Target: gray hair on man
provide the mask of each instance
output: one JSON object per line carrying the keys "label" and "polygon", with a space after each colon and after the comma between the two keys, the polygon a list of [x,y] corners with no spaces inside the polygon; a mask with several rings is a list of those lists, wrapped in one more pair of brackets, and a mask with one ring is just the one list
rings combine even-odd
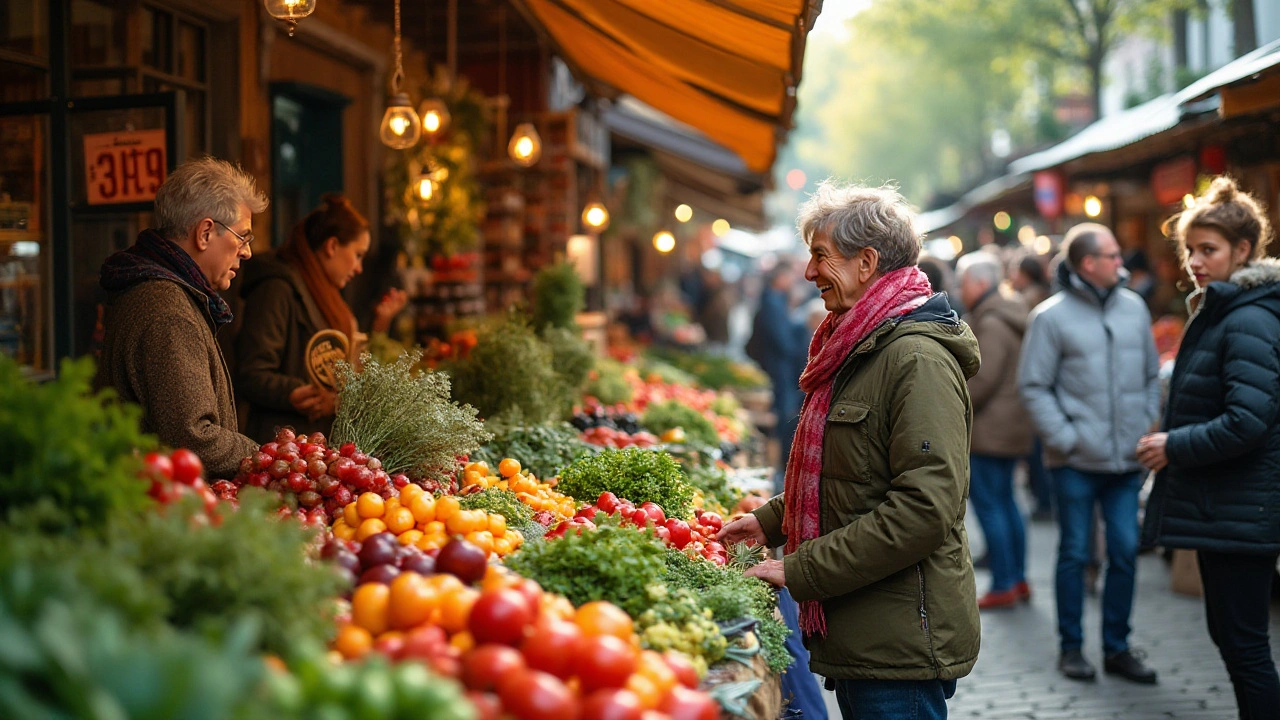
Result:
{"label": "gray hair on man", "polygon": [[892,186],[871,187],[855,185],[839,186],[830,179],[821,183],[813,194],[798,209],[797,227],[805,242],[810,243],[817,232],[827,232],[835,248],[844,257],[848,259],[866,247],[874,248],[880,257],[878,271],[882,274],[917,264],[923,238],[915,228],[915,215],[902,195]]}
{"label": "gray hair on man", "polygon": [[1072,269],[1079,268],[1085,258],[1098,252],[1102,237],[1114,237],[1113,233],[1107,226],[1096,223],[1081,223],[1069,229],[1062,243],[1062,253],[1065,254]]}
{"label": "gray hair on man", "polygon": [[1003,267],[1001,261],[994,254],[984,251],[977,251],[965,255],[958,259],[956,269],[957,275],[962,281],[967,278],[991,287],[996,287],[1003,281]]}
{"label": "gray hair on man", "polygon": [[207,156],[184,162],[169,175],[157,192],[155,200],[155,222],[161,234],[171,240],[183,240],[196,225],[206,218],[229,224],[235,222],[241,206],[246,206],[251,214],[261,213],[268,206],[267,196],[258,190],[254,178],[238,166],[217,158]]}

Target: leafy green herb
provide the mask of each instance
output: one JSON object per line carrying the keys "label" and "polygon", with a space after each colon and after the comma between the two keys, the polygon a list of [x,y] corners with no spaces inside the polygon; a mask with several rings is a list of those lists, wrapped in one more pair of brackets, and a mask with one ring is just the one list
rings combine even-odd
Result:
{"label": "leafy green herb", "polygon": [[645,351],[646,359],[655,366],[659,363],[666,364],[692,376],[700,386],[717,390],[730,388],[751,389],[768,387],[769,380],[759,367],[752,363],[737,361],[725,356],[702,353],[695,353],[665,348],[652,348]]}
{"label": "leafy green herb", "polygon": [[633,399],[634,391],[632,384],[627,378],[627,367],[615,360],[603,358],[596,360],[594,372],[585,389],[585,393],[595,398],[604,405],[612,405],[629,402]]}
{"label": "leafy green herb", "polygon": [[668,453],[635,448],[621,450],[607,449],[598,455],[578,460],[562,471],[557,489],[561,492],[584,502],[594,502],[602,492],[611,492],[638,505],[645,502],[655,502],[670,516],[688,517],[692,510],[693,487],[686,482],[678,465]]}
{"label": "leafy green herb", "polygon": [[0,506],[13,514],[47,499],[61,512],[47,517],[57,531],[72,531],[78,528],[101,528],[114,514],[141,510],[152,504],[146,493],[149,484],[139,476],[141,464],[134,450],[146,451],[157,446],[156,439],[139,431],[140,407],[114,402],[112,391],[92,392],[90,383],[95,371],[92,359],[64,360],[58,379],[42,384],[27,381],[16,361],[0,352]]}
{"label": "leafy green herb", "polygon": [[569,532],[562,538],[526,546],[504,560],[509,568],[522,575],[537,580],[546,591],[565,595],[575,606],[596,600],[612,602],[635,616],[648,609],[650,602],[647,591],[648,586],[660,580],[663,572],[663,546],[655,537],[632,528],[616,527],[602,527],[595,531]]}
{"label": "leafy green herb", "polygon": [[472,452],[492,438],[477,418],[475,409],[465,405],[460,406],[450,400],[450,382],[447,374],[432,372],[415,372],[414,367],[421,359],[420,352],[414,351],[400,356],[393,364],[385,365],[368,355],[362,357],[363,369],[358,373],[348,364],[340,362],[338,372],[341,386],[338,410],[332,433],[334,445],[353,441],[361,451],[380,459],[387,473],[405,472],[415,478],[438,477],[453,469],[458,456]]}
{"label": "leafy green herb", "polygon": [[591,347],[576,331],[558,327],[546,327],[542,333],[542,339],[551,350],[553,367],[560,385],[558,396],[563,405],[560,409],[561,416],[566,416],[571,413],[573,404],[579,399],[588,379],[588,375],[595,365],[596,357]]}
{"label": "leafy green herb", "polygon": [[508,457],[517,459],[538,478],[546,479],[558,475],[562,469],[577,460],[593,453],[593,447],[579,439],[578,431],[566,423],[526,426],[504,427],[499,423],[488,424],[495,432],[495,438],[470,456],[473,461],[486,461],[491,468],[496,468],[501,460]]}
{"label": "leafy green herb", "polygon": [[673,428],[682,427],[690,441],[715,447],[719,447],[720,439],[713,423],[696,410],[675,400],[670,400],[648,406],[640,423],[652,432],[659,435]]}
{"label": "leafy green herb", "polygon": [[501,419],[509,424],[538,424],[563,419],[572,401],[564,381],[555,368],[553,351],[529,326],[526,320],[516,313],[502,319],[486,323],[477,330],[476,343],[466,358],[452,362],[447,368],[453,380],[453,397],[474,407],[485,420]]}
{"label": "leafy green herb", "polygon": [[504,516],[509,527],[516,527],[528,524],[533,522],[533,509],[520,501],[514,492],[497,488],[490,488],[477,493],[459,497],[460,504],[463,509],[480,509],[490,513],[499,514]]}
{"label": "leafy green herb", "polygon": [[713,463],[696,464],[682,461],[681,466],[687,481],[701,493],[711,509],[723,512],[734,507],[744,495],[743,491],[729,481],[728,473]]}
{"label": "leafy green herb", "polygon": [[558,328],[571,328],[575,326],[576,316],[582,309],[585,304],[585,289],[573,265],[567,262],[561,262],[544,267],[536,275],[533,282],[533,327],[539,330],[549,327]]}

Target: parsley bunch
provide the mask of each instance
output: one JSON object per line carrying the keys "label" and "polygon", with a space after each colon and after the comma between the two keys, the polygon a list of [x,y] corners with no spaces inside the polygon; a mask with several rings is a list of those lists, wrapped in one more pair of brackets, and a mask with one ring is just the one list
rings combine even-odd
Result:
{"label": "parsley bunch", "polygon": [[632,528],[604,526],[595,531],[569,532],[563,538],[526,546],[504,560],[508,567],[523,576],[537,580],[546,592],[563,594],[576,606],[597,600],[604,600],[619,606],[634,617],[648,609],[650,605],[648,586],[660,581],[664,568],[662,544],[655,537]]}
{"label": "parsley bunch", "polygon": [[608,491],[639,505],[645,502],[652,502],[660,506],[668,516],[685,518],[691,514],[694,488],[687,483],[679,466],[668,453],[636,448],[606,449],[598,455],[578,460],[562,471],[557,490],[583,502],[594,502],[601,493]]}

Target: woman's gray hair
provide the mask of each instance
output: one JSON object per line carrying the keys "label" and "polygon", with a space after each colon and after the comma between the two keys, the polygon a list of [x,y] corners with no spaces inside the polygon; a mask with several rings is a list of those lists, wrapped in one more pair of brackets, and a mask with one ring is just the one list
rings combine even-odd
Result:
{"label": "woman's gray hair", "polygon": [[192,229],[206,217],[229,225],[235,222],[240,206],[247,206],[251,214],[261,213],[267,207],[268,198],[257,189],[255,179],[238,166],[216,158],[207,156],[185,162],[173,171],[158,190],[155,199],[155,217],[157,228],[162,235],[171,240],[185,239]]}
{"label": "woman's gray hair", "polygon": [[976,251],[963,256],[957,261],[956,274],[962,280],[968,276],[993,288],[999,286],[1003,279],[1003,266],[1001,260],[992,253],[984,251]]}
{"label": "woman's gray hair", "polygon": [[810,244],[816,232],[826,231],[837,250],[844,258],[852,258],[861,248],[872,247],[880,254],[879,270],[882,274],[917,264],[923,238],[915,229],[915,215],[902,195],[893,186],[869,187],[856,185],[841,187],[826,179],[799,209],[797,226],[806,244]]}

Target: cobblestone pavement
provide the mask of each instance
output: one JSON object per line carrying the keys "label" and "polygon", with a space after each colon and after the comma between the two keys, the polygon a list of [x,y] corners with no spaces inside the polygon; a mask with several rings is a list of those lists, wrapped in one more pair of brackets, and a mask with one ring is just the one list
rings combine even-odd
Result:
{"label": "cobblestone pavement", "polygon": [[[1147,661],[1159,672],[1159,685],[1141,686],[1102,673],[1100,610],[1098,597],[1086,597],[1084,624],[1086,637],[1085,654],[1100,670],[1096,682],[1078,682],[1065,679],[1056,671],[1057,643],[1053,579],[1057,532],[1054,524],[1028,524],[1028,578],[1035,595],[1028,606],[982,613],[982,647],[975,671],[959,682],[957,693],[949,704],[949,717],[955,720],[970,718],[1048,720],[1066,719],[1097,720],[1109,719],[1146,720],[1181,718],[1192,720],[1224,720],[1237,717],[1234,696],[1222,662],[1206,631],[1202,600],[1171,592],[1168,565],[1152,553],[1140,556],[1131,645],[1148,653]],[[1271,628],[1274,654],[1280,632],[1280,607],[1273,606]],[[831,720],[841,718],[832,693],[826,693]],[[980,530],[971,528],[975,557],[982,552]],[[989,586],[989,574],[979,570],[977,582],[980,591]]]}

